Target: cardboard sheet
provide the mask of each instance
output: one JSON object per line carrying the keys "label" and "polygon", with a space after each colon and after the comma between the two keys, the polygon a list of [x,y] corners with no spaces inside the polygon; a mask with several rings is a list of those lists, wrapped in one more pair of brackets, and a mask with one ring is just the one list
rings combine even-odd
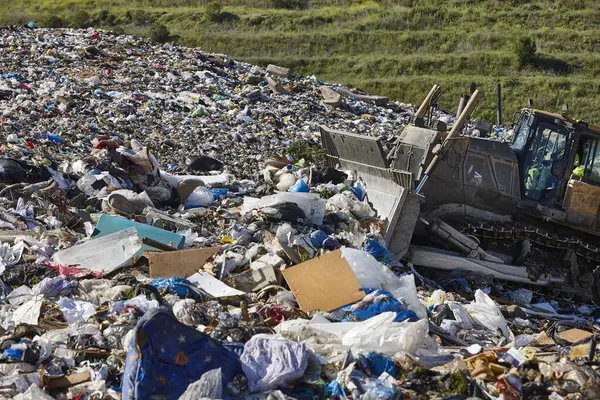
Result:
{"label": "cardboard sheet", "polygon": [[161,277],[168,278],[176,276],[186,278],[196,273],[206,262],[210,258],[219,250],[219,247],[211,247],[207,248],[196,248],[179,251],[163,252],[145,251],[144,256],[149,259],[150,277],[157,278]]}
{"label": "cardboard sheet", "polygon": [[323,256],[318,257],[283,271],[284,277],[303,311],[318,310],[328,312],[348,304],[361,300],[365,295],[355,275],[345,259],[341,258],[341,251],[337,250]]}
{"label": "cardboard sheet", "polygon": [[541,346],[554,345],[556,344],[553,339],[548,336],[546,332],[542,332],[538,338],[534,343]]}
{"label": "cardboard sheet", "polygon": [[567,330],[561,332],[556,335],[559,339],[564,340],[572,344],[576,344],[588,339],[592,337],[593,333],[579,329],[575,328]]}
{"label": "cardboard sheet", "polygon": [[579,358],[583,358],[588,356],[590,351],[590,347],[591,343],[590,342],[579,345],[571,347],[571,351],[569,355],[569,359],[572,361]]}
{"label": "cardboard sheet", "polygon": [[86,371],[81,373],[73,373],[69,375],[62,376],[56,377],[50,377],[46,375],[42,375],[42,386],[51,389],[61,389],[68,388],[81,383],[86,382],[91,380],[91,376],[90,372]]}

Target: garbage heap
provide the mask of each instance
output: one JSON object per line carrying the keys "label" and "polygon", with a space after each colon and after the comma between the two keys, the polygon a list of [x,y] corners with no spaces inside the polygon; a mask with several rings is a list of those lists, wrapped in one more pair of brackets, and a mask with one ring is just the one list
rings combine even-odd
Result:
{"label": "garbage heap", "polygon": [[265,69],[193,49],[95,30],[46,30],[30,25],[0,29],[0,301],[0,399],[314,399],[318,398],[387,399],[595,399],[600,398],[596,344],[598,310],[593,306],[555,299],[547,293],[512,287],[471,275],[466,277],[420,270],[394,261],[382,238],[386,226],[367,201],[364,184],[351,172],[324,167],[318,125],[391,139],[414,113],[411,106],[294,75],[289,70],[272,64]]}

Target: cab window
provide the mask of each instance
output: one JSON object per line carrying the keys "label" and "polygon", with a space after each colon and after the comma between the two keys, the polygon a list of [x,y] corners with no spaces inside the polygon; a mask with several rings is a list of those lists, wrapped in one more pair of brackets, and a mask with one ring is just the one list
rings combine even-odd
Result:
{"label": "cab window", "polygon": [[525,177],[524,175],[525,197],[530,199],[547,203],[554,201],[559,177],[553,175],[552,170],[554,163],[565,158],[566,146],[568,139],[568,131],[564,126],[546,121],[539,121],[535,134],[529,145],[524,165]]}
{"label": "cab window", "polygon": [[575,159],[577,171],[574,175],[578,175],[586,180],[590,180],[596,183],[600,183],[600,140],[597,138],[587,137],[583,136],[580,141]]}

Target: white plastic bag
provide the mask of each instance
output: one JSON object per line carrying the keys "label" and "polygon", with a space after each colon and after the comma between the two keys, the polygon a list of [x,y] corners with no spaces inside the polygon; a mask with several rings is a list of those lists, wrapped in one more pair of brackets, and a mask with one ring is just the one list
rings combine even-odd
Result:
{"label": "white plastic bag", "polygon": [[43,301],[43,296],[39,295],[37,296],[32,296],[29,300],[22,304],[19,308],[14,311],[13,317],[13,321],[17,324],[23,323],[33,325],[37,325],[40,314]]}
{"label": "white plastic bag", "polygon": [[470,318],[467,312],[463,306],[459,303],[455,302],[449,302],[448,304],[452,312],[457,323],[464,329],[469,329],[467,330],[474,329]]}
{"label": "white plastic bag", "polygon": [[207,207],[215,201],[214,197],[212,193],[208,188],[201,186],[195,188],[193,192],[187,198],[184,205],[185,209],[195,208],[200,207]]}
{"label": "white plastic bag", "polygon": [[434,291],[430,297],[427,302],[427,306],[429,307],[433,306],[434,307],[445,303],[446,299],[446,295],[445,291],[438,289]]}
{"label": "white plastic bag", "polygon": [[327,210],[332,211],[349,211],[357,217],[360,218],[372,217],[376,215],[375,211],[370,206],[366,201],[359,201],[352,192],[346,191],[332,196],[326,203]]}
{"label": "white plastic bag", "polygon": [[260,334],[254,336],[245,344],[243,353],[240,359],[242,369],[248,380],[248,385],[250,392],[259,392],[271,390],[302,377],[307,366],[308,358],[308,353],[304,345],[275,335]]}
{"label": "white plastic bag", "polygon": [[6,266],[12,266],[18,263],[20,260],[24,251],[25,245],[23,242],[19,242],[11,247],[8,243],[0,243],[0,274],[4,271]]}
{"label": "white plastic bag", "polygon": [[70,299],[71,298],[61,297],[58,302],[60,309],[64,316],[67,323],[71,324],[75,323],[79,321],[83,321],[92,316],[96,313],[96,309],[94,305],[88,302]]}
{"label": "white plastic bag", "polygon": [[53,400],[53,397],[48,394],[36,384],[32,384],[24,393],[21,393],[14,397],[14,400]]}
{"label": "white plastic bag", "polygon": [[32,289],[27,286],[23,285],[12,291],[6,298],[12,306],[20,306],[27,301],[32,299],[33,293]]}
{"label": "white plastic bag", "polygon": [[413,275],[406,275],[399,278],[387,267],[376,260],[372,255],[360,250],[342,247],[342,257],[346,259],[352,270],[363,288],[378,289],[388,290],[398,300],[403,299],[407,305],[409,310],[413,311],[421,319],[427,317],[427,312],[424,306],[419,299],[417,293]]}
{"label": "white plastic bag", "polygon": [[284,192],[286,191],[296,183],[296,176],[293,174],[289,173],[285,173],[279,178],[279,182],[276,186],[277,190]]}
{"label": "white plastic bag", "polygon": [[190,384],[185,391],[179,398],[179,400],[197,400],[206,398],[207,399],[222,399],[222,376],[221,369],[217,368],[204,373],[200,379]]}
{"label": "white plastic bag", "polygon": [[422,346],[428,334],[429,325],[429,321],[425,318],[415,322],[404,321],[400,322],[393,322],[396,317],[396,312],[386,312],[360,323],[345,334],[342,338],[342,344],[348,347],[364,351],[371,351],[391,355],[401,352],[413,354]]}
{"label": "white plastic bag", "polygon": [[514,343],[514,336],[508,327],[507,323],[497,305],[489,296],[479,289],[477,289],[475,293],[475,302],[464,306],[467,311],[475,323],[491,331],[496,332],[499,328],[507,340]]}

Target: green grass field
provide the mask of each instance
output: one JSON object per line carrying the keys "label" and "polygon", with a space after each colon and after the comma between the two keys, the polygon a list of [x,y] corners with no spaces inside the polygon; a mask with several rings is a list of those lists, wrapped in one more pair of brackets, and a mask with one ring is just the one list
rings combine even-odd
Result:
{"label": "green grass field", "polygon": [[[345,0],[221,0],[222,9],[216,10],[206,1],[166,0],[0,0],[0,24],[24,23],[35,19],[40,25],[57,24],[72,26],[90,25],[143,36],[150,36],[152,24],[164,24],[179,43],[211,52],[227,53],[235,59],[263,65],[270,63],[291,67],[296,75],[315,75],[321,80],[341,83],[412,104],[419,103],[435,82],[444,89],[441,107],[455,111],[459,94],[466,93],[472,81],[487,94],[476,113],[477,117],[495,121],[495,84],[500,81],[503,88],[505,122],[532,97],[536,108],[558,111],[563,103],[568,103],[572,114],[576,117],[600,123],[600,52],[600,2],[592,0],[549,1],[539,0],[429,0],[367,1]],[[525,36],[534,39],[537,50],[536,59],[525,64],[519,63],[514,48],[517,41]]]}

